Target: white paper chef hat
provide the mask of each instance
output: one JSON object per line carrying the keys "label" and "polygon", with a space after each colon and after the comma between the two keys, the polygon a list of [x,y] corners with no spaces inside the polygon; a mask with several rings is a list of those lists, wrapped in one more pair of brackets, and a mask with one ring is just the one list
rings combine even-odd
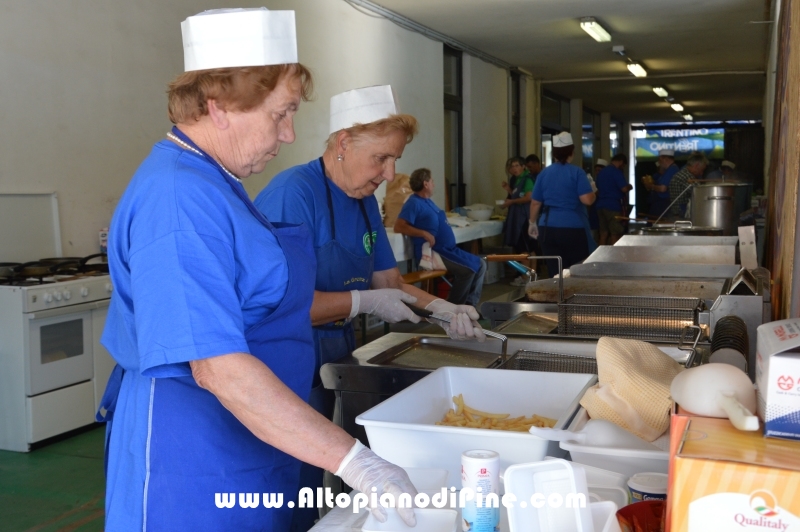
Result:
{"label": "white paper chef hat", "polygon": [[190,71],[232,67],[259,66],[298,63],[296,38],[295,15],[294,11],[271,11],[264,8],[247,9],[239,8],[209,10],[187,18],[181,25],[183,39],[185,72]]}
{"label": "white paper chef hat", "polygon": [[600,158],[598,158],[595,164],[595,165],[600,166],[608,166],[608,161],[604,159]]}
{"label": "white paper chef hat", "polygon": [[330,128],[329,133],[333,133],[343,129],[349,128],[357,124],[366,124],[387,118],[392,115],[400,113],[399,106],[391,85],[380,85],[350,90],[333,96],[330,101]]}
{"label": "white paper chef hat", "polygon": [[553,147],[565,147],[573,145],[573,141],[572,137],[570,133],[565,131],[553,136],[552,141]]}
{"label": "white paper chef hat", "polygon": [[674,157],[675,152],[673,151],[675,150],[667,149],[663,149],[659,151],[658,155],[661,156],[665,156]]}
{"label": "white paper chef hat", "polygon": [[733,170],[736,166],[733,162],[726,160],[725,160],[721,163],[721,167],[728,167]]}

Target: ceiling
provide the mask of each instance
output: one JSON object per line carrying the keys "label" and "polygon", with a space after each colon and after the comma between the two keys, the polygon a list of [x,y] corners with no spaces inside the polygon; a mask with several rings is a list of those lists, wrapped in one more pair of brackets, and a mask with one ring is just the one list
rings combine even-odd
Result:
{"label": "ceiling", "polygon": [[[543,89],[568,98],[582,98],[586,107],[611,113],[614,119],[628,122],[681,121],[682,117],[652,91],[653,86],[662,86],[698,120],[761,120],[770,24],[750,22],[769,20],[769,0],[506,0],[373,0],[383,7],[526,71],[542,81]],[[594,16],[612,36],[612,42],[597,43],[579,27],[579,18]],[[639,61],[648,70],[648,78],[634,78],[626,68],[626,57]],[[624,45],[627,57],[612,53],[612,45]]]}

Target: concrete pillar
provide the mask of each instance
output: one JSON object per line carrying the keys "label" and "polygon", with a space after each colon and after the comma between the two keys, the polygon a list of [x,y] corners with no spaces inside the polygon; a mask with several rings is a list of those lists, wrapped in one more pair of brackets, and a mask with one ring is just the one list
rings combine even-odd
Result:
{"label": "concrete pillar", "polygon": [[523,88],[521,96],[522,132],[521,144],[523,153],[520,155],[525,156],[533,153],[542,158],[541,147],[541,81],[528,76],[522,76]]}
{"label": "concrete pillar", "polygon": [[609,160],[611,156],[610,125],[611,120],[609,112],[601,112],[600,117],[599,146],[599,152],[596,158],[603,158]]}
{"label": "concrete pillar", "polygon": [[570,132],[572,136],[575,147],[572,163],[577,166],[582,167],[582,147],[583,113],[583,108],[582,99],[570,99]]}

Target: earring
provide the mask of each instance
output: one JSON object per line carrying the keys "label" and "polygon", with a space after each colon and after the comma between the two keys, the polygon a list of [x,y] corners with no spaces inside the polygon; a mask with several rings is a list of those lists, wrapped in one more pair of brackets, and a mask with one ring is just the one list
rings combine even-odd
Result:
{"label": "earring", "polygon": [[343,161],[344,160],[344,156],[341,154],[340,153],[337,157],[338,162],[339,161]]}

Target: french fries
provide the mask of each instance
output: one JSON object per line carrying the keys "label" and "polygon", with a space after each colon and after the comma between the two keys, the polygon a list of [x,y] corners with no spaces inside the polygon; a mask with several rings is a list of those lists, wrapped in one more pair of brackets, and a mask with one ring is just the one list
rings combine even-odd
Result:
{"label": "french fries", "polygon": [[442,420],[435,423],[437,425],[476,428],[524,432],[528,432],[531,426],[553,428],[557,420],[541,416],[535,414],[530,417],[522,416],[511,418],[509,414],[499,414],[486,412],[475,409],[465,404],[462,393],[452,398],[456,408],[449,409]]}

